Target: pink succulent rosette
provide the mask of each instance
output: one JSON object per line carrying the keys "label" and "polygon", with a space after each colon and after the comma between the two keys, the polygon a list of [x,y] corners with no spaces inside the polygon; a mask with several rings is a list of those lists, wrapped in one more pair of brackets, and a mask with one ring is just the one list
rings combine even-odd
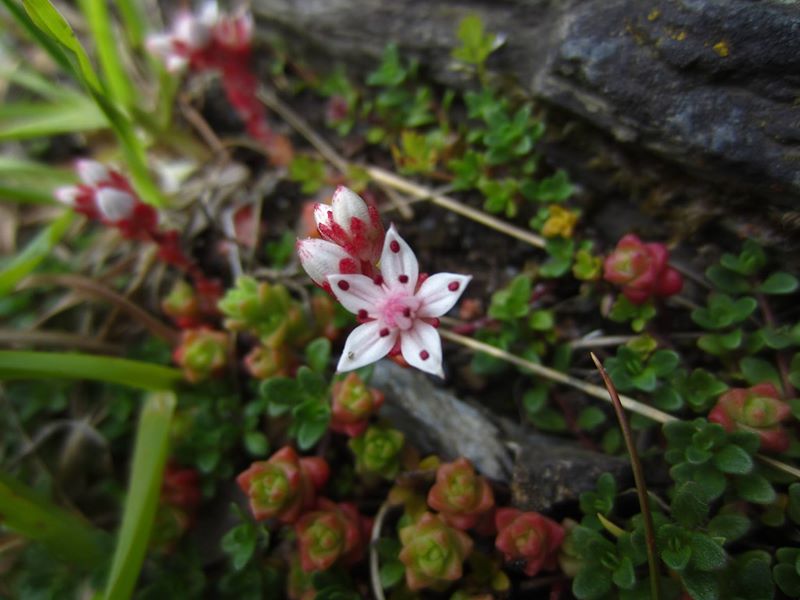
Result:
{"label": "pink succulent rosette", "polygon": [[631,303],[642,304],[653,296],[666,297],[679,293],[683,285],[682,277],[676,270],[668,266],[669,252],[665,245],[660,243],[644,243],[635,234],[628,234],[620,239],[615,249],[604,261],[604,279],[621,287],[624,295]]}
{"label": "pink succulent rosette", "polygon": [[788,449],[791,441],[789,433],[780,425],[791,416],[791,409],[788,403],[783,401],[776,387],[772,383],[764,382],[748,388],[733,388],[722,394],[708,416],[708,420],[719,424],[729,432],[739,430],[750,431],[759,434],[762,449],[774,452],[783,452]]}
{"label": "pink succulent rosette", "polygon": [[371,520],[363,517],[352,503],[335,503],[322,497],[318,503],[317,509],[302,516],[295,526],[302,570],[307,573],[328,570],[335,562],[345,566],[357,563],[363,556],[369,537],[371,526]]}
{"label": "pink succulent rosette", "polygon": [[275,518],[284,523],[294,523],[303,512],[314,507],[317,493],[325,484],[329,476],[329,468],[326,460],[316,457],[299,457],[292,447],[286,446],[276,452],[266,461],[255,462],[245,471],[237,477],[237,483],[248,497],[252,513],[257,520]]}
{"label": "pink succulent rosette", "polygon": [[480,518],[494,507],[494,497],[491,487],[484,477],[477,475],[471,463],[466,459],[462,457],[453,462],[440,465],[436,474],[436,481],[430,490],[427,499],[428,506],[439,512],[444,520],[451,526],[464,530],[474,527],[478,522]]}
{"label": "pink succulent rosette", "polygon": [[117,171],[110,169],[98,162],[86,159],[77,160],[75,167],[81,181],[79,185],[58,187],[54,194],[57,200],[89,218],[117,228],[127,238],[150,239],[158,225],[158,214],[154,208],[141,202],[138,198],[127,179]]}
{"label": "pink succulent rosette", "polygon": [[360,435],[366,430],[370,417],[377,412],[384,400],[383,394],[378,390],[368,388],[356,373],[349,373],[345,379],[334,384],[332,394],[332,414],[330,424],[330,430],[353,437]]}
{"label": "pink succulent rosette", "polygon": [[406,583],[411,590],[415,591],[428,587],[435,587],[460,579],[463,573],[462,564],[473,550],[473,541],[463,532],[447,524],[441,516],[426,512],[416,523],[400,530],[399,535],[403,546],[398,558],[405,566]]}
{"label": "pink succulent rosette", "polygon": [[193,384],[205,379],[219,375],[227,365],[229,346],[229,337],[227,333],[204,327],[184,330],[181,333],[180,343],[173,353],[173,361],[182,368],[186,380]]}
{"label": "pink succulent rosette", "polygon": [[531,578],[543,569],[552,570],[556,568],[558,563],[558,551],[565,537],[564,529],[557,523],[536,512],[524,512],[511,508],[497,509],[495,517],[498,533],[495,545],[503,554],[506,562],[524,561],[523,572]]}

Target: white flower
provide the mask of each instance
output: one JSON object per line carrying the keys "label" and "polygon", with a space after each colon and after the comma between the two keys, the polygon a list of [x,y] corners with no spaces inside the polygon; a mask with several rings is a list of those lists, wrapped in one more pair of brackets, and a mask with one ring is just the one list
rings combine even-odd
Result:
{"label": "white flower", "polygon": [[103,187],[96,192],[95,197],[95,202],[99,213],[105,220],[111,223],[119,222],[130,217],[137,202],[135,198],[125,191],[109,187]]}
{"label": "white flower", "polygon": [[418,263],[413,251],[392,226],[386,234],[380,261],[382,276],[374,280],[360,274],[329,274],[327,278],[331,291],[344,307],[365,322],[354,330],[347,339],[337,371],[349,371],[379,360],[390,352],[398,341],[401,353],[407,363],[431,374],[443,377],[441,339],[432,322],[449,311],[461,296],[472,276],[449,273],[441,273],[429,277],[417,288],[419,276]]}
{"label": "white flower", "polygon": [[313,210],[318,229],[322,237],[340,246],[351,255],[369,264],[375,264],[380,256],[384,235],[384,231],[376,208],[369,206],[358,194],[343,186],[339,186],[334,193],[331,205],[317,204]]}
{"label": "white flower", "polygon": [[221,20],[216,0],[212,0],[203,4],[196,13],[188,10],[181,10],[176,14],[170,32],[149,35],[146,41],[146,46],[149,51],[163,60],[168,71],[173,72],[180,71],[188,65],[191,54],[205,49],[211,41],[214,34],[214,30]]}

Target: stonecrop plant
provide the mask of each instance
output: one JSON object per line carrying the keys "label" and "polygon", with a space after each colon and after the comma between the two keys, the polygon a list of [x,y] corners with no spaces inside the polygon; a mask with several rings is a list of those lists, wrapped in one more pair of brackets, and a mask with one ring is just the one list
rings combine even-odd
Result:
{"label": "stonecrop plant", "polygon": [[[782,600],[800,597],[800,398],[800,327],[793,261],[750,230],[744,242],[711,230],[682,237],[660,219],[604,224],[597,206],[640,194],[640,182],[615,172],[604,187],[556,149],[565,141],[582,146],[582,127],[550,114],[524,87],[495,72],[508,40],[459,6],[449,59],[462,87],[452,87],[391,39],[371,72],[354,78],[345,66],[308,60],[245,4],[0,0],[0,317],[0,599],[288,598],[292,600],[519,600]],[[591,171],[605,162],[580,159]]]}

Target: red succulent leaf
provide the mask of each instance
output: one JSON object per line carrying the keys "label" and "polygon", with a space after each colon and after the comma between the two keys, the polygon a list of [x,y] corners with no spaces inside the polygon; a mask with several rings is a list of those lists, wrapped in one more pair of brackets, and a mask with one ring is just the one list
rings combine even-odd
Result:
{"label": "red succulent leaf", "polygon": [[496,522],[498,533],[495,544],[498,549],[502,552],[506,561],[524,561],[523,571],[529,576],[535,576],[541,569],[551,570],[556,568],[557,564],[558,550],[565,536],[564,529],[557,523],[536,512],[522,512],[511,509],[499,509],[496,514]]}

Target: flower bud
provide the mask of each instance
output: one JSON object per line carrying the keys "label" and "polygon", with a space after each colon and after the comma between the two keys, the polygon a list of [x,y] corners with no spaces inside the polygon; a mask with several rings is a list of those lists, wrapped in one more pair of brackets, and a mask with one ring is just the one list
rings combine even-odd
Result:
{"label": "flower bud", "polygon": [[403,547],[398,558],[405,566],[406,584],[413,591],[460,579],[462,575],[462,564],[472,551],[473,543],[469,536],[457,529],[448,526],[441,516],[426,512],[415,524],[402,528],[399,533]]}
{"label": "flower bud", "polygon": [[183,368],[185,378],[191,383],[196,383],[209,377],[217,375],[223,370],[227,363],[229,344],[229,339],[226,333],[204,328],[184,330],[181,336],[181,342],[173,354],[174,361]]}
{"label": "flower bud", "polygon": [[331,205],[318,204],[315,208],[315,218],[318,229],[323,238],[341,247],[350,255],[370,265],[376,264],[380,258],[385,232],[376,208],[368,205],[358,194],[343,186],[339,186],[334,193]]}
{"label": "flower bud", "polygon": [[370,426],[362,436],[350,438],[348,445],[355,455],[356,461],[356,470],[360,473],[367,473],[376,474],[388,479],[394,478],[400,468],[400,454],[403,447],[404,435],[398,430],[377,426]]}
{"label": "flower bud", "polygon": [[302,265],[309,276],[317,285],[330,292],[330,285],[326,279],[329,274],[342,274],[361,273],[360,268],[356,260],[341,247],[331,242],[325,240],[309,238],[297,241],[296,249]]}
{"label": "flower bud", "polygon": [[89,159],[78,159],[75,164],[76,170],[82,182],[91,187],[97,187],[101,184],[109,181],[111,176],[110,170],[102,164],[96,161]]}
{"label": "flower bud", "polygon": [[523,572],[530,577],[535,576],[541,569],[554,570],[557,566],[558,550],[564,539],[564,529],[557,523],[536,512],[523,512],[510,508],[497,509],[495,518],[498,531],[495,545],[503,554],[506,562],[514,562],[523,561]]}
{"label": "flower bud", "polygon": [[360,515],[354,504],[346,503],[336,504],[326,499],[320,499],[318,504],[319,510],[304,515],[295,525],[302,569],[306,572],[323,571],[338,563],[346,566],[358,562],[363,556],[369,536],[369,521]]}
{"label": "flower bud", "polygon": [[781,399],[778,391],[772,383],[762,383],[749,388],[732,388],[720,396],[715,406],[708,415],[708,419],[721,425],[728,431],[742,430],[755,432],[759,435],[762,449],[774,452],[785,452],[791,443],[789,433],[781,427],[781,423],[790,417],[791,410],[788,404]]}
{"label": "flower bud", "polygon": [[287,446],[274,453],[267,461],[255,462],[245,471],[237,477],[237,483],[249,499],[251,511],[257,520],[275,518],[284,523],[294,523],[304,511],[309,509],[314,505],[317,493],[325,484],[329,475],[329,467],[323,459],[315,457],[300,458],[291,447]]}
{"label": "flower bud", "polygon": [[330,427],[332,431],[345,434],[352,437],[360,435],[366,430],[370,416],[376,413],[383,402],[383,395],[380,391],[368,388],[355,372],[351,372],[341,381],[334,383],[332,397],[332,416]]}
{"label": "flower bud", "polygon": [[462,457],[451,463],[446,463],[439,466],[436,476],[436,482],[429,492],[427,500],[429,506],[435,510],[439,511],[444,519],[449,525],[462,529],[467,529],[475,526],[479,517],[494,507],[494,498],[492,490],[485,478],[477,475],[471,463],[466,459]]}

